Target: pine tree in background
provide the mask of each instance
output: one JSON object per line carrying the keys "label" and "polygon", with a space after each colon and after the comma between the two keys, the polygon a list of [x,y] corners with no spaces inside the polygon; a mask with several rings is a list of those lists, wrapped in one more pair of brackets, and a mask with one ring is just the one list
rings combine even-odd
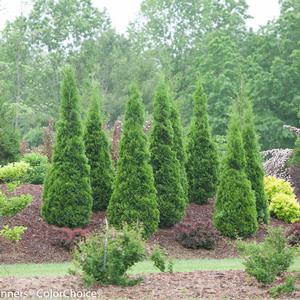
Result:
{"label": "pine tree in background", "polygon": [[92,193],[90,183],[90,177],[88,161],[85,152],[82,128],[79,110],[78,98],[79,98],[76,86],[74,73],[71,68],[66,68],[64,72],[64,78],[61,88],[61,100],[60,117],[57,126],[57,132],[53,154],[53,162],[45,180],[42,210],[42,215],[48,223],[63,227],[68,227],[72,228],[85,226],[89,223],[92,210]]}
{"label": "pine tree in background", "polygon": [[243,122],[244,124],[242,134],[245,152],[246,162],[246,172],[247,176],[251,183],[252,189],[255,192],[256,206],[258,222],[267,224],[269,220],[268,202],[265,195],[264,188],[264,173],[261,156],[260,154],[258,140],[256,133],[252,107],[251,103],[248,101],[244,104],[246,104],[246,108],[244,111]]}
{"label": "pine tree in background", "polygon": [[231,237],[245,237],[256,233],[258,226],[254,192],[252,191],[251,184],[246,175],[246,162],[245,153],[240,126],[240,119],[236,111],[232,115],[230,122],[227,135],[227,150],[222,167],[219,186],[218,187],[214,213],[214,225],[223,235]]}
{"label": "pine tree in background", "polygon": [[10,162],[17,161],[19,154],[19,148],[20,148],[18,135],[16,131],[13,126],[11,119],[12,116],[8,116],[8,111],[3,99],[0,98],[0,165],[4,165]]}
{"label": "pine tree in background", "polygon": [[113,175],[114,175],[108,140],[102,127],[102,123],[100,113],[100,90],[94,85],[90,105],[87,117],[84,135],[85,148],[90,167],[90,177],[93,196],[93,210],[96,211],[104,210],[107,208],[112,192]]}
{"label": "pine tree in background", "polygon": [[173,133],[173,150],[176,154],[176,158],[177,158],[180,164],[180,177],[182,188],[183,188],[185,201],[188,202],[188,184],[186,171],[185,166],[186,168],[186,155],[184,141],[182,124],[180,118],[180,116],[177,109],[174,104],[175,103],[172,103],[171,110],[171,115],[170,117],[172,125]]}
{"label": "pine tree in background", "polygon": [[212,139],[208,121],[207,108],[207,101],[200,79],[197,83],[196,90],[194,94],[194,103],[193,116],[189,134],[188,136],[187,155],[187,162],[186,167],[189,186],[189,201],[194,203],[201,204],[207,203],[209,198],[215,196],[218,176],[218,161],[217,148]]}
{"label": "pine tree in background", "polygon": [[157,192],[158,205],[160,213],[160,227],[169,227],[180,221],[183,217],[185,212],[186,202],[184,195],[184,191],[181,184],[181,171],[180,164],[177,158],[174,149],[174,142],[172,125],[171,120],[171,104],[165,84],[160,84],[157,89],[154,101],[154,109],[153,114],[154,120],[151,134],[150,149],[155,185]]}
{"label": "pine tree in background", "polygon": [[108,206],[108,219],[111,224],[116,227],[120,227],[125,223],[132,225],[138,223],[142,223],[144,227],[144,237],[148,238],[157,230],[159,219],[159,213],[152,169],[149,161],[150,157],[147,144],[147,138],[143,130],[144,120],[144,111],[141,99],[138,91],[136,87],[132,87],[130,93],[130,98],[127,105],[125,116],[124,127],[120,145],[120,154],[117,167],[117,172],[114,185],[113,193]]}

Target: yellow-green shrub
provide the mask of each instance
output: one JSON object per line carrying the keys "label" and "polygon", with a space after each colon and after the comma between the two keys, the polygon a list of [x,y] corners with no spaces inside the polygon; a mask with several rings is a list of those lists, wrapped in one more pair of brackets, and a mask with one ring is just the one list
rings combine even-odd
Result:
{"label": "yellow-green shrub", "polygon": [[9,164],[4,166],[0,166],[0,181],[1,183],[5,183],[14,181],[18,181],[22,179],[26,173],[30,166],[28,163],[22,161],[20,162],[11,163]]}
{"label": "yellow-green shrub", "polygon": [[292,196],[294,196],[294,192],[292,187],[289,182],[286,181],[282,179],[279,179],[273,176],[268,176],[264,178],[264,185],[265,193],[269,202],[271,202],[271,200],[276,194],[280,193]]}
{"label": "yellow-green shrub", "polygon": [[272,197],[271,202],[269,208],[271,214],[275,216],[275,217],[288,223],[292,223],[296,222],[300,220],[300,205],[297,201],[295,195],[289,195],[281,192],[276,194]]}

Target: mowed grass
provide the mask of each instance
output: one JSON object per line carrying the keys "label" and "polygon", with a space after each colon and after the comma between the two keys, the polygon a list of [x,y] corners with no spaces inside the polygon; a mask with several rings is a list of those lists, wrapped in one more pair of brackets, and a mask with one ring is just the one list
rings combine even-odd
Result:
{"label": "mowed grass", "polygon": [[[50,263],[48,264],[22,264],[4,265],[0,265],[0,277],[11,276],[22,277],[45,276],[63,276],[68,275],[68,270],[72,267],[72,263]],[[204,259],[182,260],[174,260],[174,272],[210,271],[219,271],[242,270],[244,269],[241,259],[235,258],[229,258],[227,259]],[[135,265],[129,272],[131,274],[142,274],[159,272],[153,265],[151,261],[145,261]],[[290,270],[293,271],[300,271],[300,257],[297,256]]]}

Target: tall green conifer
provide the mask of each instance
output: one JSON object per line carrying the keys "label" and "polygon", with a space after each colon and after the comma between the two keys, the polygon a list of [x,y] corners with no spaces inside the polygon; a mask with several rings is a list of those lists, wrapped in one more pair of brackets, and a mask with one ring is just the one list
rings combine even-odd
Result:
{"label": "tall green conifer", "polygon": [[192,121],[188,138],[187,155],[187,162],[186,167],[189,186],[189,201],[199,204],[206,204],[209,198],[214,196],[216,191],[218,171],[218,159],[217,150],[212,138],[208,121],[207,108],[207,102],[206,95],[204,94],[202,85],[199,79],[194,96],[194,105]]}
{"label": "tall green conifer", "polygon": [[90,219],[92,208],[92,192],[91,192],[89,167],[84,147],[82,127],[79,110],[78,98],[79,98],[76,86],[74,73],[71,68],[66,68],[64,72],[64,78],[61,89],[61,103],[60,116],[57,127],[57,131],[53,155],[53,163],[46,177],[44,189],[42,211],[42,215],[48,223],[64,227],[82,227],[87,225]]}
{"label": "tall green conifer", "polygon": [[240,119],[236,111],[234,111],[231,118],[227,135],[227,150],[221,170],[220,182],[218,187],[214,215],[214,225],[223,235],[231,237],[242,237],[249,236],[256,233],[258,227],[255,197],[251,184],[247,177],[246,170],[246,163],[245,152],[242,137]]}
{"label": "tall green conifer", "polygon": [[176,152],[174,148],[174,137],[171,119],[171,102],[165,84],[160,84],[157,89],[154,101],[154,109],[153,113],[154,119],[150,142],[151,162],[153,169],[155,184],[157,191],[158,204],[160,213],[160,227],[169,227],[180,221],[184,215],[186,204],[185,194],[181,182],[181,169],[180,164],[176,156]]}
{"label": "tall green conifer", "polygon": [[128,102],[125,117],[124,129],[121,140],[120,149],[120,156],[117,167],[117,172],[114,184],[113,193],[108,208],[108,218],[110,223],[119,228],[124,222],[130,224],[142,223],[144,227],[144,237],[149,238],[157,230],[159,219],[159,213],[152,169],[149,160],[150,157],[147,144],[147,138],[143,130],[144,122],[144,111],[141,99],[137,88],[132,87],[130,93],[130,98]]}
{"label": "tall green conifer", "polygon": [[253,112],[251,104],[248,100],[245,104],[246,104],[246,109],[244,110],[243,127],[242,135],[243,139],[246,158],[246,172],[247,176],[251,183],[252,188],[255,194],[256,202],[257,217],[259,222],[267,224],[269,219],[268,202],[265,195],[264,188],[264,172],[261,158],[260,154],[258,141],[256,133]]}
{"label": "tall green conifer", "polygon": [[90,167],[90,175],[93,198],[93,210],[96,211],[105,210],[107,207],[112,194],[113,172],[112,162],[110,153],[109,144],[105,133],[102,127],[102,123],[100,113],[100,90],[94,85],[86,122],[86,125],[84,135],[85,148]]}

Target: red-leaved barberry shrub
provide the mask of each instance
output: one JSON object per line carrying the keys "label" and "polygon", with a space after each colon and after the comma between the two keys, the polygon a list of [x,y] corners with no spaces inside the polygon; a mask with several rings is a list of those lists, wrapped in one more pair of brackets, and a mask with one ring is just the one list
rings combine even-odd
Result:
{"label": "red-leaved barberry shrub", "polygon": [[182,222],[175,226],[175,237],[176,241],[180,243],[183,247],[193,249],[197,249],[201,248],[206,249],[214,249],[215,246],[218,239],[218,233],[215,231],[210,223],[196,222]]}

